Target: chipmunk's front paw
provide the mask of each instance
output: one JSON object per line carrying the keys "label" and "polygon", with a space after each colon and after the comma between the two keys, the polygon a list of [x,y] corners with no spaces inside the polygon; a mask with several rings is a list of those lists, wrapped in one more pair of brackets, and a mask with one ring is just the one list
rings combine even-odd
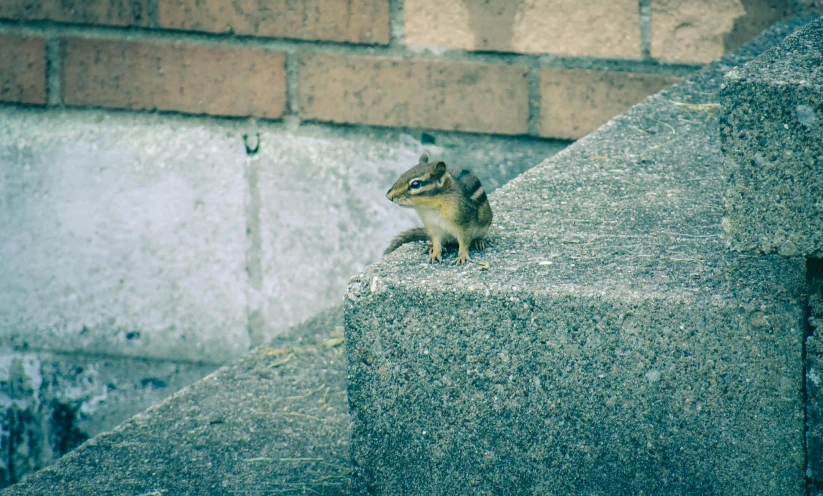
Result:
{"label": "chipmunk's front paw", "polygon": [[435,252],[434,250],[430,250],[428,258],[428,263],[441,262],[442,260],[442,256],[440,251]]}
{"label": "chipmunk's front paw", "polygon": [[463,254],[459,254],[457,258],[455,259],[454,263],[455,265],[459,265],[464,264],[472,260],[470,258],[467,252]]}
{"label": "chipmunk's front paw", "polygon": [[486,247],[486,241],[483,239],[477,239],[472,242],[472,249],[479,250],[484,250]]}

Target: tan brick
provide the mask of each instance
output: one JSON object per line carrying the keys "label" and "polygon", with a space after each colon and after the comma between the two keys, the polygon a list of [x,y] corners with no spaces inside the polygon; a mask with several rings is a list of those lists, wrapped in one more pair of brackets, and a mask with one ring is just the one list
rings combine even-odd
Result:
{"label": "tan brick", "polygon": [[48,20],[60,22],[125,26],[148,26],[150,22],[149,8],[151,0],[1,0],[0,5],[0,18],[28,20]]}
{"label": "tan brick", "polygon": [[70,39],[65,42],[63,64],[63,100],[66,105],[177,111],[189,113],[234,116],[252,115],[269,118],[278,118],[283,114],[285,107],[285,54],[256,48],[207,46],[170,42],[142,42],[78,39]]}
{"label": "tan brick", "polygon": [[451,0],[404,0],[404,28],[406,41],[409,45],[445,47],[470,50],[496,51],[618,58],[640,58],[641,50],[639,9],[637,0],[497,0],[475,1]]}
{"label": "tan brick", "polygon": [[790,11],[790,0],[651,0],[652,37],[651,56],[662,61],[684,63],[707,63],[720,57],[725,53],[735,50],[758,34],[776,21],[788,15]]}
{"label": "tan brick", "polygon": [[347,42],[371,44],[386,44],[389,40],[389,0],[361,0],[357,1],[321,0],[159,0],[159,25],[164,28],[222,33],[232,33],[259,36]]}
{"label": "tan brick", "polygon": [[663,75],[571,69],[544,68],[541,72],[541,135],[546,137],[576,139],[584,136],[597,128],[613,117],[623,112],[652,94],[680,80],[676,77]]}
{"label": "tan brick", "polygon": [[24,36],[12,34],[0,34],[0,101],[17,103],[40,104],[46,104],[46,53],[45,42],[44,38]]}
{"label": "tan brick", "polygon": [[300,94],[299,113],[305,119],[386,126],[411,127],[505,134],[521,134],[528,132],[529,100],[527,70],[525,66],[451,61],[430,61],[373,57],[342,56],[337,54],[315,54],[305,56],[300,72]]}

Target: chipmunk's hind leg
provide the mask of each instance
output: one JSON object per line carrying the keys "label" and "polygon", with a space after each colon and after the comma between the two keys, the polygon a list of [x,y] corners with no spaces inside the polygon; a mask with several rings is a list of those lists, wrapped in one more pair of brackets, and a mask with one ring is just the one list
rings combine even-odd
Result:
{"label": "chipmunk's hind leg", "polygon": [[471,249],[476,250],[485,250],[485,249],[487,245],[485,240],[481,238],[480,239],[476,239],[472,242],[471,247]]}

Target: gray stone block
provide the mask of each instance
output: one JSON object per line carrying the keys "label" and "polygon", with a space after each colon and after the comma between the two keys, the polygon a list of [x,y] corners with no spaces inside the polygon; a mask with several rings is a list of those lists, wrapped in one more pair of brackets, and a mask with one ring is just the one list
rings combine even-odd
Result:
{"label": "gray stone block", "polygon": [[823,17],[785,39],[780,45],[742,67],[735,68],[726,76],[721,96],[723,111],[721,134],[726,176],[724,228],[732,249],[747,252],[778,253],[789,256],[823,257]]}
{"label": "gray stone block", "polygon": [[342,336],[342,313],[339,306],[298,328],[271,347],[258,347],[246,357],[228,365],[119,426],[88,441],[53,464],[5,490],[2,495],[53,496],[123,495],[314,494],[328,496],[349,494],[351,465],[349,455],[349,421],[345,388],[346,370]]}
{"label": "gray stone block", "polygon": [[33,349],[199,361],[222,362],[249,349],[247,325],[244,151],[242,141],[228,138],[224,131],[178,121],[89,113],[54,113],[5,108],[0,116],[0,254],[0,341],[21,350]]}
{"label": "gray stone block", "polygon": [[773,256],[753,257],[727,252],[721,227],[722,159],[718,134],[717,101],[722,74],[773,46],[797,25],[779,25],[759,39],[670,90],[661,92],[490,195],[496,217],[485,253],[473,253],[476,263],[465,266],[426,265],[419,245],[406,247],[365,270],[348,286],[346,324],[355,489],[370,494],[644,494],[805,495],[803,365],[805,266],[803,259]]}

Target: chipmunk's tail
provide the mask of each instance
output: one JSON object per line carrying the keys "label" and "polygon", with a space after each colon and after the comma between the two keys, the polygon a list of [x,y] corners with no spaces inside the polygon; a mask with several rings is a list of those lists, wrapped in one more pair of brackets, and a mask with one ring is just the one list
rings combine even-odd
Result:
{"label": "chipmunk's tail", "polygon": [[384,253],[384,255],[392,252],[404,244],[416,241],[426,241],[430,238],[423,227],[419,227],[404,231],[393,238],[390,244]]}

